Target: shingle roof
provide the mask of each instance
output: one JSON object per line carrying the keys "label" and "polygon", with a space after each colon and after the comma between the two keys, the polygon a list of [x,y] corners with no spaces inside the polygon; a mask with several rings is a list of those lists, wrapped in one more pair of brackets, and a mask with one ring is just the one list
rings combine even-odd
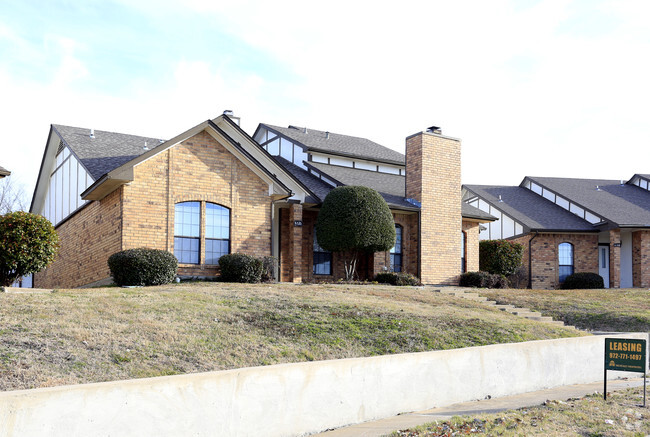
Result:
{"label": "shingle roof", "polygon": [[1,166],[0,167],[0,177],[2,177],[10,175],[11,173],[10,171]]}
{"label": "shingle roof", "polygon": [[312,200],[316,203],[322,202],[332,188],[330,185],[313,175],[282,157],[275,156],[276,161],[304,185],[309,190],[319,198]]}
{"label": "shingle roof", "polygon": [[532,181],[558,194],[604,218],[612,224],[620,227],[633,226],[650,226],[650,192],[632,185],[624,184],[617,180],[536,177],[527,177]]}
{"label": "shingle roof", "polygon": [[317,151],[339,155],[355,157],[401,165],[405,164],[405,158],[403,154],[378,144],[370,140],[363,138],[333,133],[329,132],[329,139],[326,132],[312,129],[308,129],[306,134],[303,128],[291,127],[287,128],[265,124],[260,124],[302,145],[311,151]]}
{"label": "shingle roof", "polygon": [[90,138],[90,129],[56,125],[52,125],[54,129],[80,160],[95,180],[147,151],[144,149],[145,141],[150,149],[160,145],[160,139],[156,138],[144,137],[97,130],[94,131],[95,138]]}
{"label": "shingle roof", "polygon": [[[470,185],[463,185],[466,189],[482,198],[520,223],[529,230],[566,231],[592,231],[596,229],[593,225],[546,199],[525,188],[516,186]],[[501,195],[502,202],[498,202]]]}
{"label": "shingle roof", "polygon": [[327,175],[332,179],[345,185],[360,185],[372,188],[378,191],[398,196],[405,197],[405,176],[383,173],[378,172],[331,165],[322,163],[308,162],[307,164]]}
{"label": "shingle roof", "polygon": [[466,218],[470,218],[482,220],[495,221],[497,217],[495,217],[490,214],[464,202],[461,202],[461,209],[462,217]]}

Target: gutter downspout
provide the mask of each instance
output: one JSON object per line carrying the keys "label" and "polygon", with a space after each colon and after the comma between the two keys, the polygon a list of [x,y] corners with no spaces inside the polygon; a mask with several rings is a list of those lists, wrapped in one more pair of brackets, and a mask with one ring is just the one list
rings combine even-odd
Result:
{"label": "gutter downspout", "polygon": [[538,236],[539,232],[535,230],[535,235],[529,240],[528,245],[529,253],[528,278],[529,276],[528,285],[528,289],[532,289],[532,241]]}

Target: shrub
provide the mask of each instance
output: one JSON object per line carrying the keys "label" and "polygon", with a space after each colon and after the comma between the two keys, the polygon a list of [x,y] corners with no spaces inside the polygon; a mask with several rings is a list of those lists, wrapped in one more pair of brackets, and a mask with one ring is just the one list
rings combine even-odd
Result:
{"label": "shrub", "polygon": [[23,276],[38,272],[53,262],[56,256],[59,240],[58,235],[50,222],[42,216],[24,212],[18,211],[0,216],[0,286],[10,286],[15,281]]}
{"label": "shrub", "polygon": [[513,275],[522,264],[524,249],[524,245],[505,240],[484,240],[479,242],[479,270],[494,274],[499,274],[507,276]]}
{"label": "shrub", "polygon": [[263,274],[264,264],[263,260],[254,257],[249,255],[238,253],[224,255],[218,259],[221,272],[221,280],[225,282],[254,283],[260,282]]}
{"label": "shrub", "polygon": [[328,193],[318,214],[316,225],[316,235],[318,243],[323,249],[334,252],[340,252],[344,254],[346,280],[352,280],[355,275],[357,258],[359,253],[372,253],[389,250],[394,246],[396,237],[395,225],[392,214],[386,202],[376,190],[362,186],[345,186],[335,188]]}
{"label": "shrub", "polygon": [[171,253],[163,250],[146,248],[138,248],[134,249],[130,249],[115,253],[108,258],[108,265],[115,283],[120,286],[142,286],[166,284],[172,282],[175,278],[177,274],[178,262],[175,256]]}
{"label": "shrub", "polygon": [[599,289],[604,288],[604,282],[603,278],[599,275],[595,273],[589,272],[580,272],[567,276],[561,287],[564,289]]}
{"label": "shrub", "polygon": [[417,286],[421,284],[418,278],[411,274],[403,272],[381,272],[375,277],[375,281],[379,283],[383,283],[398,286]]}
{"label": "shrub", "polygon": [[265,256],[261,258],[263,264],[262,269],[261,282],[273,282],[275,279],[275,272],[277,268],[277,258],[272,256]]}
{"label": "shrub", "polygon": [[505,276],[498,274],[492,274],[482,271],[476,272],[468,272],[460,275],[459,285],[465,287],[492,288],[508,288],[508,282]]}

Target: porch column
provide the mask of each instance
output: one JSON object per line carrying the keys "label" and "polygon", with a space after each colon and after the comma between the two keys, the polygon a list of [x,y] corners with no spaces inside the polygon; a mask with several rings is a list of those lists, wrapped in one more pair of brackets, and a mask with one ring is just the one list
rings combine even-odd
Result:
{"label": "porch column", "polygon": [[303,242],[302,209],[302,204],[295,203],[290,205],[289,216],[289,244],[288,253],[289,257],[288,262],[290,273],[289,271],[289,282],[300,283],[303,281],[303,261],[302,246]]}
{"label": "porch column", "polygon": [[620,288],[620,282],[621,246],[620,229],[609,230],[610,246],[610,288]]}

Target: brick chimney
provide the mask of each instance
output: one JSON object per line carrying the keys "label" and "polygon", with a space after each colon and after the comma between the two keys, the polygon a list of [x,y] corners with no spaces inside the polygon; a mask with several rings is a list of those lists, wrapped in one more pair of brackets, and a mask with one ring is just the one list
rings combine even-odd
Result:
{"label": "brick chimney", "polygon": [[461,204],[461,179],[460,140],[442,135],[440,128],[433,126],[426,131],[406,137],[406,197],[420,203],[419,256],[419,275],[423,283],[441,285],[457,285],[461,267],[461,229],[462,225]]}

